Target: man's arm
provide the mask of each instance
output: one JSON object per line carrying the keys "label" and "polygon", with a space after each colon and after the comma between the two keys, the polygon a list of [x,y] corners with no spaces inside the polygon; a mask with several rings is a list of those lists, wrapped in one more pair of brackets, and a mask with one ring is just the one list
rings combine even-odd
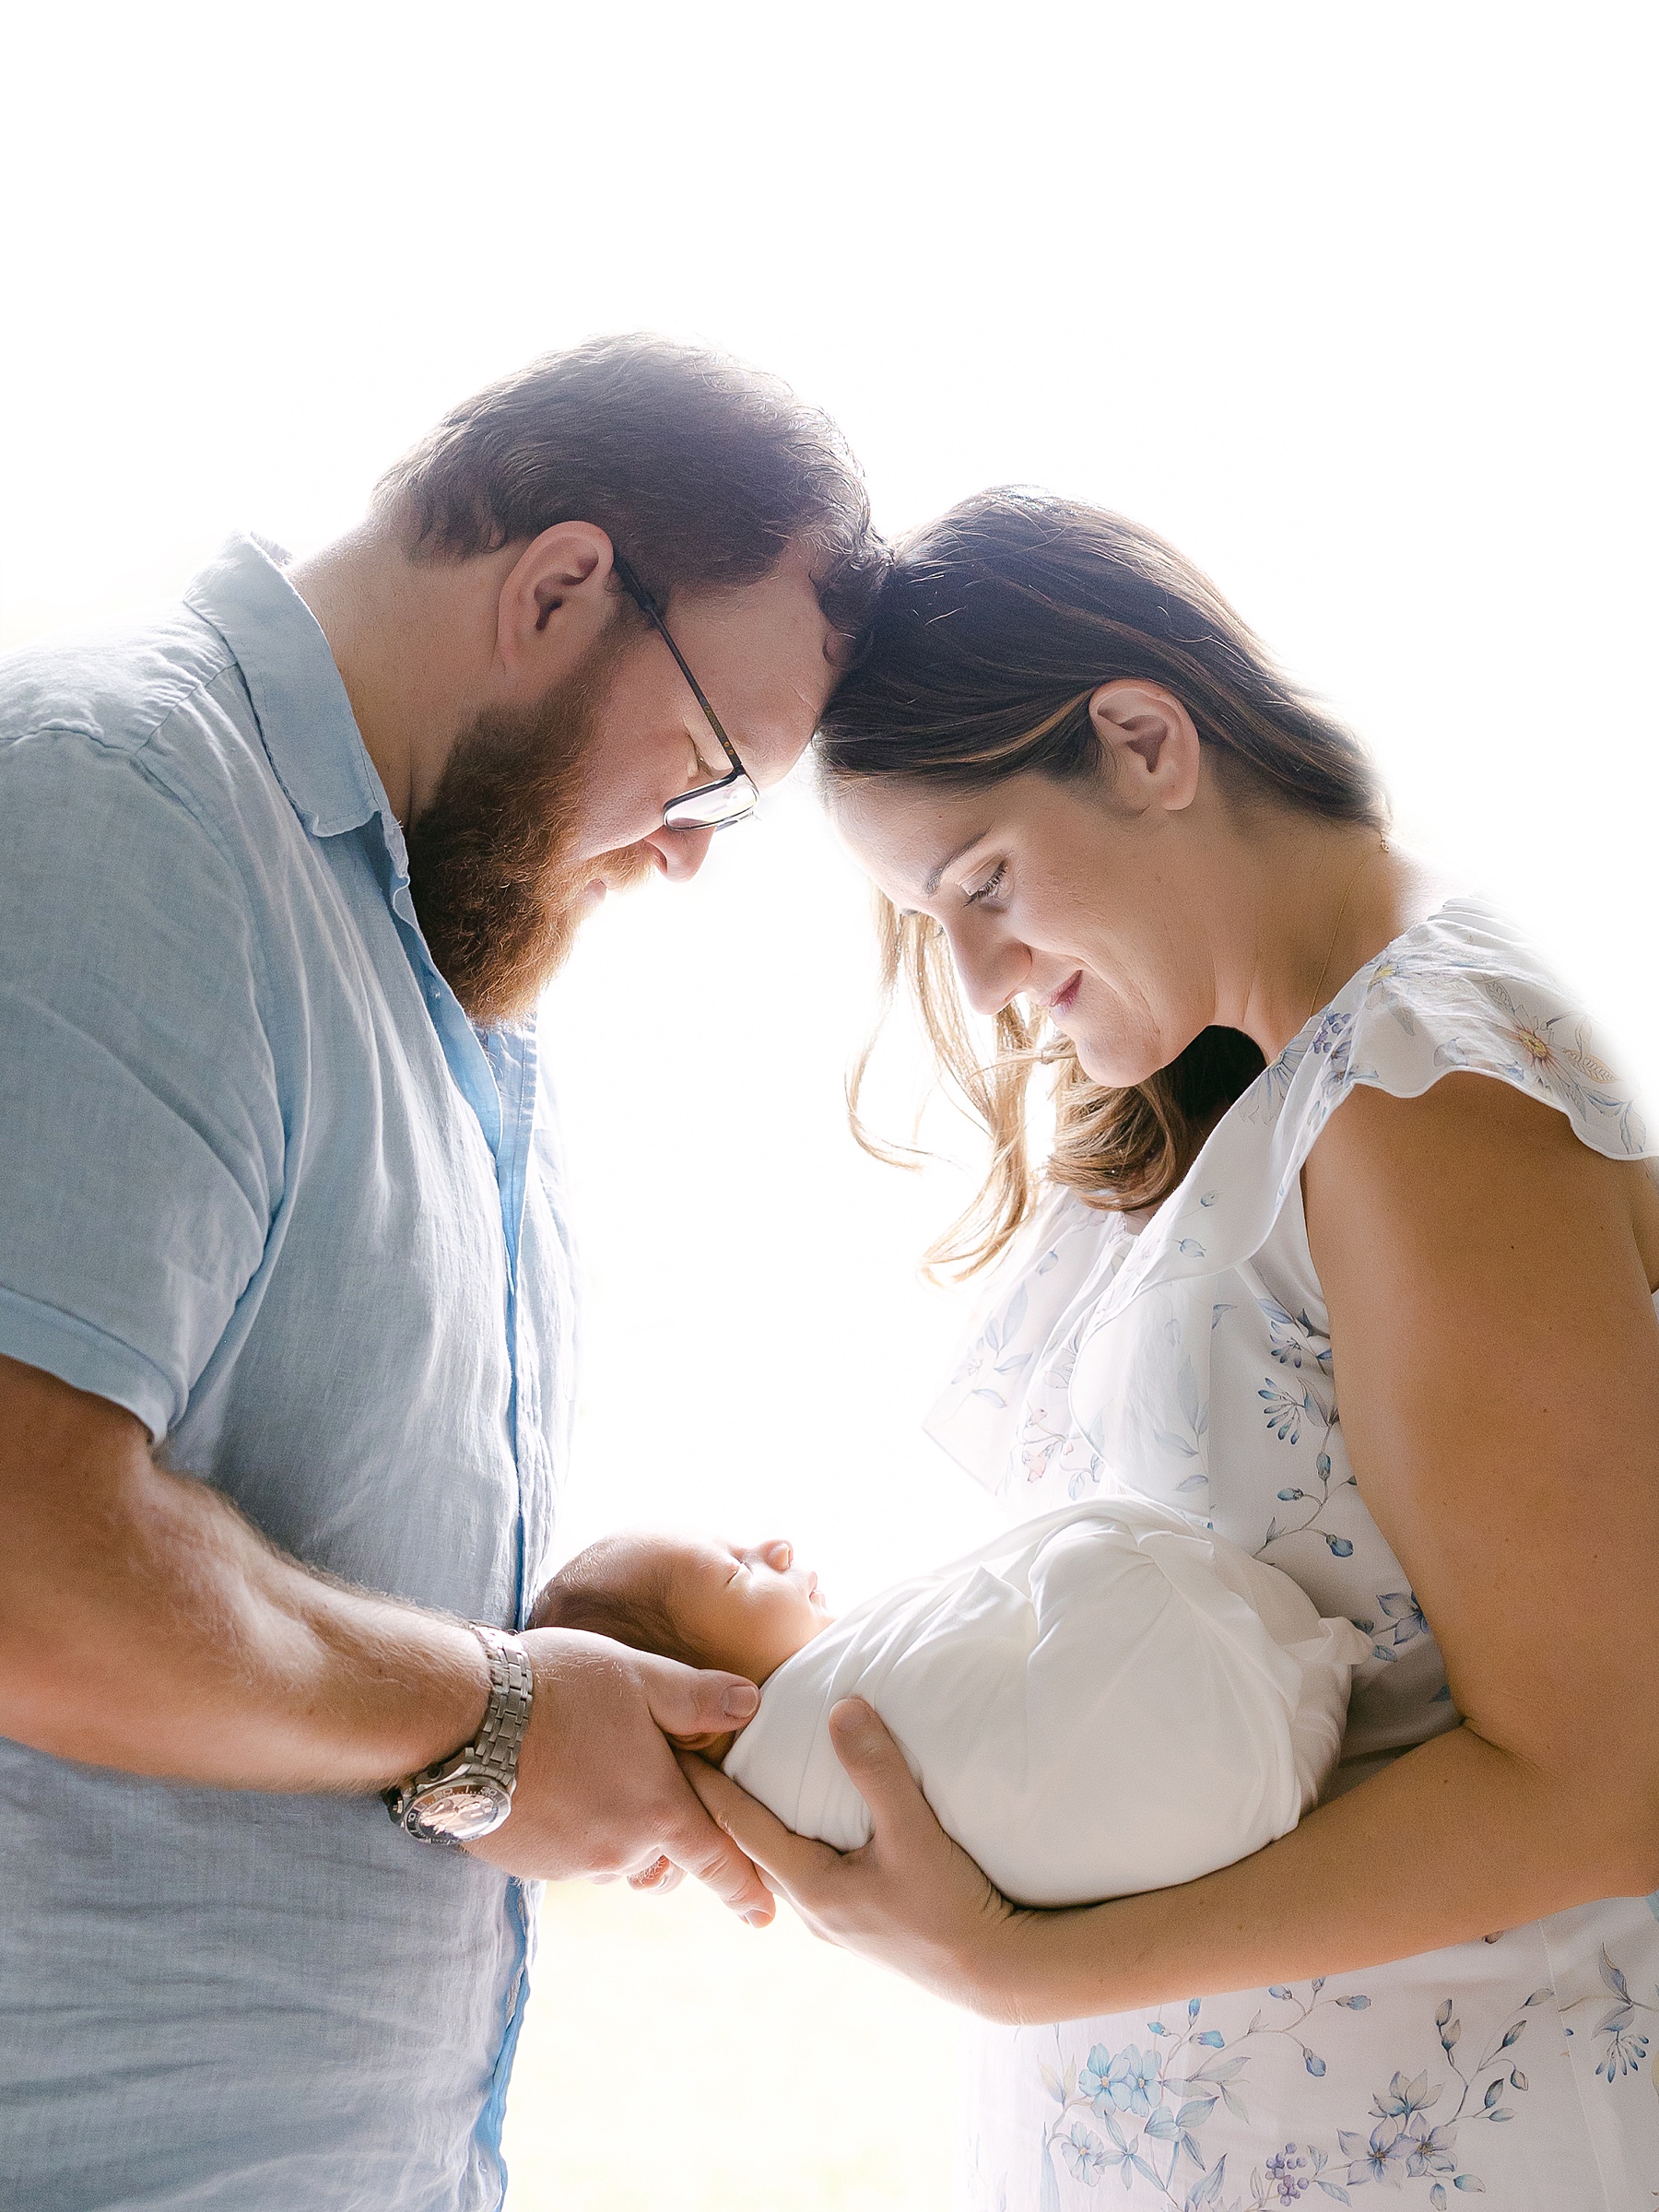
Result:
{"label": "man's arm", "polygon": [[263,1790],[367,1791],[387,1784],[465,1743],[487,1704],[489,1670],[480,1643],[464,1625],[327,1582],[278,1553],[209,1485],[167,1473],[153,1464],[142,1425],[124,1409],[7,1359],[0,1361],[0,1731],[54,1756],[192,1782]]}
{"label": "man's arm", "polygon": [[[396,1781],[468,1742],[486,1709],[489,1673],[480,1643],[465,1624],[322,1578],[274,1548],[210,1487],[156,1466],[142,1425],[120,1406],[0,1357],[0,1733],[53,1756],[206,1785],[292,1792],[370,1792]],[[512,1815],[479,1854],[528,1877],[633,1871],[665,1856],[698,1874],[750,1919],[770,1919],[772,1901],[746,1860],[710,1822],[681,1778],[664,1736],[730,1727],[754,1711],[758,1693],[735,1676],[700,1673],[594,1638],[545,1630],[526,1636],[536,1688]]]}

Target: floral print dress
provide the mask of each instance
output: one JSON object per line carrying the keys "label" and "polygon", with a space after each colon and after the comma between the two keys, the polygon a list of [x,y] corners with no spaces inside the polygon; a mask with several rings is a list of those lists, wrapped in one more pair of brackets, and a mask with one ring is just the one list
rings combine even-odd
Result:
{"label": "floral print dress", "polygon": [[[1072,1500],[1121,1489],[1173,1505],[1293,1576],[1325,1617],[1349,1616],[1372,1643],[1355,1681],[1337,1790],[1457,1722],[1431,1627],[1358,1491],[1344,1446],[1327,1313],[1307,1245],[1300,1171],[1325,1120],[1357,1082],[1413,1098],[1451,1070],[1477,1070],[1561,1110],[1582,1140],[1611,1159],[1654,1157],[1629,1092],[1594,1053],[1587,1024],[1512,929],[1477,900],[1456,899],[1395,941],[1350,980],[1218,1124],[1183,1183],[1143,1230],[1056,1192],[994,1285],[987,1314],[928,1429],[1021,1520]],[[961,2212],[1070,2212],[1098,2205],[1238,2212],[1359,2203],[1379,2188],[1426,2212],[1482,2195],[1495,2212],[1654,2212],[1659,2206],[1659,2102],[1648,2047],[1659,2026],[1659,1899],[1608,1900],[1470,1943],[1364,1971],[1041,2029],[971,2028],[965,2083],[968,2128],[959,2185]],[[1639,1654],[1611,1695],[1651,1695]]]}

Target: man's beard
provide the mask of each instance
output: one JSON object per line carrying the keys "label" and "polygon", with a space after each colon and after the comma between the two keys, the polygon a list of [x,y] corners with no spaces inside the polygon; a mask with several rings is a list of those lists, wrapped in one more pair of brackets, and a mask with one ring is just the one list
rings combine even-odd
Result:
{"label": "man's beard", "polygon": [[617,656],[603,638],[575,674],[531,709],[483,712],[458,736],[431,804],[411,823],[406,839],[413,900],[431,955],[469,1018],[483,1029],[524,1018],[569,956],[580,924],[579,899],[600,874],[615,888],[649,871],[649,855],[638,849],[578,865],[571,857],[601,702]]}

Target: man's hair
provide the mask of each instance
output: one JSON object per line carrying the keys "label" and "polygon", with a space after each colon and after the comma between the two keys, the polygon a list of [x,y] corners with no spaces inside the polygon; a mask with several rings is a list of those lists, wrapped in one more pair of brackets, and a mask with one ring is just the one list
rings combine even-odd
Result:
{"label": "man's hair", "polygon": [[544,1593],[539,1611],[543,1625],[589,1632],[697,1667],[705,1664],[679,1632],[669,1606],[670,1568],[667,1555],[625,1535],[602,1538],[574,1557],[552,1577]]}
{"label": "man's hair", "polygon": [[784,382],[714,352],[644,333],[593,338],[569,350],[546,355],[456,406],[377,486],[373,504],[414,559],[462,559],[532,538],[560,522],[582,520],[606,530],[660,603],[675,589],[725,589],[760,581],[794,542],[807,545],[820,604],[834,628],[855,637],[862,632],[886,565],[862,477],[840,431],[826,415],[799,402]]}

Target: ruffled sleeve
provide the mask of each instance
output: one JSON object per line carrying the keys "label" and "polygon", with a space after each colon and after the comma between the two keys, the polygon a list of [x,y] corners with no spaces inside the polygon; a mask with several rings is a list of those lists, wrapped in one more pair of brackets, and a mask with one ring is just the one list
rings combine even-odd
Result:
{"label": "ruffled sleeve", "polygon": [[1582,1141],[1607,1158],[1624,1159],[1655,1156],[1631,1089],[1603,1059],[1586,1016],[1547,972],[1524,937],[1479,900],[1452,900],[1361,969],[1222,1119],[1179,1190],[1149,1227],[1101,1301],[1100,1320],[1121,1312],[1152,1284],[1234,1267],[1261,1250],[1323,1127],[1356,1085],[1368,1085],[1405,1099],[1421,1096],[1448,1072],[1480,1072],[1524,1091],[1565,1114]]}
{"label": "ruffled sleeve", "polygon": [[[1071,1369],[1081,1339],[1116,1318],[1155,1286],[1227,1274],[1262,1251],[1325,1122],[1356,1085],[1367,1084],[1406,1099],[1420,1096],[1448,1072],[1478,1071],[1523,1090],[1564,1113],[1583,1142],[1612,1159],[1655,1156],[1631,1090],[1608,1064],[1585,1016],[1543,966],[1524,937],[1478,900],[1457,899],[1404,935],[1357,973],[1221,1119],[1180,1188],[1138,1235],[1121,1217],[1091,1208],[1074,1194],[1056,1193],[997,1280],[987,1311],[926,1427],[933,1438],[989,1488],[1019,1489],[1016,1462],[1032,1484],[1086,1448],[1088,1424],[1069,1418]],[[1067,1469],[1073,1497],[1102,1469]]]}

